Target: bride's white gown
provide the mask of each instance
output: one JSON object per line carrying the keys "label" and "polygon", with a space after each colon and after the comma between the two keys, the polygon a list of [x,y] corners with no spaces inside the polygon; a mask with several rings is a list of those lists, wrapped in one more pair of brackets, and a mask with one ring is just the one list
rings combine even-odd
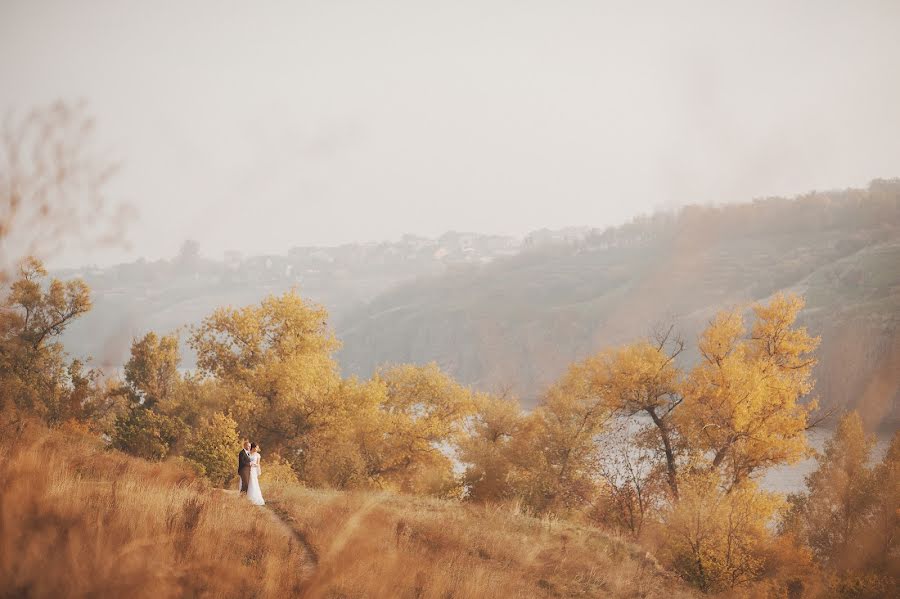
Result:
{"label": "bride's white gown", "polygon": [[254,505],[264,505],[265,503],[258,480],[259,475],[261,471],[260,466],[260,454],[256,453],[251,456],[251,466],[250,479],[247,491],[247,497]]}

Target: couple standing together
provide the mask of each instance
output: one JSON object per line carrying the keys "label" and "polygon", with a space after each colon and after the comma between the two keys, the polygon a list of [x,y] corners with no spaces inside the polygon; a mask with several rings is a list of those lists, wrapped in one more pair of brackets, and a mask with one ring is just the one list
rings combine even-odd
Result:
{"label": "couple standing together", "polygon": [[238,472],[240,479],[240,494],[246,494],[251,503],[258,505],[265,505],[258,479],[260,472],[260,455],[258,445],[245,440],[242,447],[244,447],[238,455]]}

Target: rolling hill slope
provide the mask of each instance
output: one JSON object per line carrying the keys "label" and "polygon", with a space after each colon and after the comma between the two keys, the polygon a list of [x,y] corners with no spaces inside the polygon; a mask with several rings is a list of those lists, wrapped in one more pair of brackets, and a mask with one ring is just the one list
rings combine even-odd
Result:
{"label": "rolling hill slope", "polygon": [[[92,289],[96,308],[67,331],[63,342],[72,356],[93,356],[95,364],[111,370],[124,364],[132,338],[151,330],[163,333],[195,323],[220,305],[247,305],[297,285],[302,295],[327,307],[343,347],[338,358],[345,373],[368,376],[378,365],[391,362],[436,362],[459,380],[484,389],[511,388],[530,404],[570,363],[603,347],[640,338],[657,325],[674,323],[690,343],[716,310],[764,299],[780,289],[803,293],[809,302],[802,321],[822,339],[817,391],[825,404],[859,406],[870,424],[891,428],[899,423],[900,348],[900,180],[874,180],[868,188],[808,194],[794,199],[771,198],[717,207],[688,206],[675,213],[658,213],[612,229],[538,230],[524,239],[450,232],[435,240],[409,236],[393,243],[355,244],[328,248],[298,247],[282,256],[203,258],[190,244],[174,259],[54,273],[62,277],[83,276]],[[193,367],[193,356],[185,351],[184,367]]]}
{"label": "rolling hill slope", "polygon": [[635,597],[678,599],[699,596],[637,545],[591,527],[527,516],[510,507],[488,507],[461,502],[374,492],[344,492],[308,489],[297,484],[264,483],[268,507],[252,506],[235,492],[213,488],[182,464],[150,462],[109,450],[100,440],[76,428],[48,431],[32,421],[10,420],[7,412],[0,411],[0,428],[17,455],[8,465],[5,492],[0,493],[0,587],[5,597],[55,598],[59,597],[212,598],[234,597],[331,599],[338,597],[394,598]]}
{"label": "rolling hill slope", "polygon": [[690,342],[717,310],[761,300],[782,289],[803,293],[809,303],[801,318],[811,331],[822,336],[817,392],[825,404],[859,406],[871,424],[894,428],[898,422],[898,382],[900,378],[900,180],[878,181],[863,190],[816,193],[792,199],[774,198],[720,207],[686,207],[676,214],[659,214],[588,236],[584,240],[526,251],[512,258],[406,283],[389,291],[339,322],[338,333],[344,344],[339,361],[349,373],[367,374],[383,362],[436,362],[460,380],[488,389],[511,387],[530,403],[569,363],[603,347],[630,341],[650,332],[654,325],[673,323]]}

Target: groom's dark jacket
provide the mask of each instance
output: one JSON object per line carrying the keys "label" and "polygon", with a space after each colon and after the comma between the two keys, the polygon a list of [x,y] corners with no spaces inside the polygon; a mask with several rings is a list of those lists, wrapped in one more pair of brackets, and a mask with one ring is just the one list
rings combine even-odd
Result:
{"label": "groom's dark jacket", "polygon": [[245,467],[249,467],[251,464],[251,459],[246,450],[242,449],[238,456],[238,473],[240,473],[240,470]]}

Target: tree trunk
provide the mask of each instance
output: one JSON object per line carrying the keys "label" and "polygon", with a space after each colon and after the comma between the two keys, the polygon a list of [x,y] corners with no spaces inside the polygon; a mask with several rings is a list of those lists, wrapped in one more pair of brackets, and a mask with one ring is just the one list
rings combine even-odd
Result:
{"label": "tree trunk", "polygon": [[660,432],[664,448],[666,459],[668,482],[671,489],[676,499],[678,498],[677,474],[675,456],[670,437],[670,432],[666,423],[663,419],[658,416],[654,407],[646,408],[647,412]]}

